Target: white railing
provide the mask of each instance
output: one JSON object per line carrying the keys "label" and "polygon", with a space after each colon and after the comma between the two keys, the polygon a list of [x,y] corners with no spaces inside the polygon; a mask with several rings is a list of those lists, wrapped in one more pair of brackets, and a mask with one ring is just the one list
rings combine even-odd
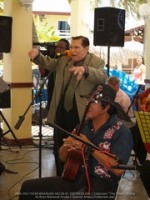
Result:
{"label": "white railing", "polygon": [[59,36],[66,39],[70,39],[70,30],[55,30],[55,36]]}

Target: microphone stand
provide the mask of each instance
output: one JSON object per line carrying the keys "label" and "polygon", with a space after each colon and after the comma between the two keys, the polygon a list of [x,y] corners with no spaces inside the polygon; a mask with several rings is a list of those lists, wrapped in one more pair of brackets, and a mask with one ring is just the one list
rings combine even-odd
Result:
{"label": "microphone stand", "polygon": [[128,113],[130,109],[133,104],[135,99],[136,99],[139,92],[139,90],[140,90],[142,85],[139,85],[139,86],[134,96],[133,97],[132,101],[128,109],[126,114],[128,115]]}
{"label": "microphone stand", "polygon": [[85,144],[86,145],[87,145],[93,149],[94,149],[102,151],[105,150],[91,143],[85,141],[79,138],[78,136],[71,133],[67,131],[55,124],[50,122],[45,123],[50,126],[59,130],[60,132],[65,133],[69,136],[70,136],[79,141]]}
{"label": "microphone stand", "polygon": [[41,105],[42,99],[42,90],[46,82],[49,78],[51,74],[54,70],[56,66],[57,62],[56,62],[53,68],[49,73],[48,75],[40,86],[39,90],[32,99],[31,103],[29,105],[22,116],[19,116],[19,119],[14,127],[17,131],[19,129],[25,118],[25,116],[30,108],[33,104],[35,99],[39,96],[40,108],[39,123],[39,178],[41,178],[41,167],[42,169],[41,165],[42,153],[41,147],[42,141],[42,103]]}

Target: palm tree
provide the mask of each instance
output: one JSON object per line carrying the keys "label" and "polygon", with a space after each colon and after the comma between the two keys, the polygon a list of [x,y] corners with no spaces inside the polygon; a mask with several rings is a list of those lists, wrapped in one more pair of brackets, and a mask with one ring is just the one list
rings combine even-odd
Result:
{"label": "palm tree", "polygon": [[[139,18],[139,11],[138,13],[139,6],[143,4],[143,3],[147,3],[147,0],[110,0],[110,2],[109,6],[114,7],[124,8],[126,11],[126,15],[127,17],[131,15],[131,16],[135,18]],[[104,4],[104,1],[106,0],[90,0],[91,8],[93,10],[95,9],[93,8],[99,7]],[[71,0],[68,0],[69,3],[71,3]]]}
{"label": "palm tree", "polygon": [[128,17],[131,13],[131,16],[135,18],[139,18],[140,17],[139,14],[139,6],[147,2],[146,0],[135,0],[137,1],[133,0],[121,0],[118,2],[118,6],[124,6],[122,7],[126,10],[126,14]]}

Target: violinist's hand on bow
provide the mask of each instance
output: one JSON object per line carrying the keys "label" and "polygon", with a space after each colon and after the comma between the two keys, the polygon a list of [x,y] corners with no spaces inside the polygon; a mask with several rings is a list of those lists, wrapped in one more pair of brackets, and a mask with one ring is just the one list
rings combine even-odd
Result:
{"label": "violinist's hand on bow", "polygon": [[[77,149],[81,149],[82,147],[82,143],[74,138],[70,136],[67,138],[63,139],[64,143],[63,146],[68,149],[68,151],[74,150]],[[72,134],[76,135],[74,134],[76,134],[76,129],[73,129]]]}
{"label": "violinist's hand on bow", "polygon": [[[69,149],[68,150],[68,151],[75,150],[81,150],[83,146],[84,143],[80,141],[79,141],[76,139],[70,136],[67,138],[63,139],[64,143],[63,146]],[[86,142],[90,143],[90,142],[86,136],[82,134],[78,135],[80,136],[75,136],[78,138]],[[76,132],[75,128],[72,132],[72,134],[75,134]]]}
{"label": "violinist's hand on bow", "polygon": [[[80,141],[79,141],[76,139],[70,136],[68,138],[64,138],[63,140],[64,142],[62,146],[60,147],[59,152],[59,156],[62,162],[65,162],[66,161],[68,157],[68,153],[73,150],[80,150],[84,147],[83,146],[84,143]],[[85,135],[81,134],[79,135],[81,136],[76,136],[78,138],[82,139],[83,141],[90,142]],[[74,134],[76,134],[76,130],[75,128],[72,132],[72,134],[76,135]]]}
{"label": "violinist's hand on bow", "polygon": [[[80,134],[80,136],[78,136],[80,139],[89,144],[92,142],[85,136],[86,135]],[[82,143],[82,147],[83,145],[85,143]]]}

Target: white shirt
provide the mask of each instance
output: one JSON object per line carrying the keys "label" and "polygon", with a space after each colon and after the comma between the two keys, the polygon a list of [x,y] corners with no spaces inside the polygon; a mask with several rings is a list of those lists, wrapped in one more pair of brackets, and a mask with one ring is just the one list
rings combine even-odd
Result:
{"label": "white shirt", "polygon": [[[116,95],[115,102],[119,103],[123,110],[127,113],[128,109],[131,104],[131,102],[129,96],[121,89],[119,89]],[[133,117],[133,112],[132,105],[128,113],[129,118],[130,117]]]}

